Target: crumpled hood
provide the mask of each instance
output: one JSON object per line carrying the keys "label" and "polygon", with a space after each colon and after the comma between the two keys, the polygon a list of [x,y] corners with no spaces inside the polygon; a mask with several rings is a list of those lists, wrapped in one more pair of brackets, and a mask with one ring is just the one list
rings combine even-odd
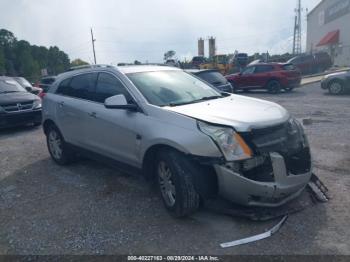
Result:
{"label": "crumpled hood", "polygon": [[254,128],[262,128],[286,122],[290,116],[288,112],[282,107],[274,103],[258,99],[236,95],[232,95],[225,98],[212,100],[199,103],[192,104],[174,107],[166,107],[166,109],[181,114],[200,120],[214,124],[225,125],[234,127],[237,131],[242,132],[249,131]]}

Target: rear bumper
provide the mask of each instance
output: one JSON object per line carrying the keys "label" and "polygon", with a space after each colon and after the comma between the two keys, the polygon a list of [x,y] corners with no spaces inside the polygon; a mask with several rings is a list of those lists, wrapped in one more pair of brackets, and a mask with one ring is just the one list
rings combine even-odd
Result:
{"label": "rear bumper", "polygon": [[33,111],[14,113],[10,113],[0,114],[0,128],[4,128],[18,126],[27,124],[32,123],[41,123],[42,119],[42,111],[40,110],[33,110]]}
{"label": "rear bumper", "polygon": [[309,181],[312,175],[312,171],[299,175],[288,174],[285,161],[282,155],[275,153],[270,153],[273,170],[274,182],[258,182],[247,178],[222,165],[215,165],[215,169],[218,176],[219,194],[226,199],[238,204],[249,206],[254,206],[275,207],[280,206],[299,196],[305,188]]}

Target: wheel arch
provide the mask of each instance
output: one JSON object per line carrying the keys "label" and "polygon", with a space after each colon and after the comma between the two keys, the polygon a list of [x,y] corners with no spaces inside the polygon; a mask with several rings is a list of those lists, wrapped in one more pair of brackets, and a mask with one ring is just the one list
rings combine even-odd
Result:
{"label": "wheel arch", "polygon": [[212,163],[208,162],[207,164],[200,163],[192,154],[187,153],[180,149],[170,145],[166,144],[154,144],[147,149],[143,157],[142,166],[142,171],[145,178],[149,181],[154,181],[155,175],[155,162],[158,152],[165,149],[172,150],[184,155],[186,157],[195,165],[198,167],[195,169],[199,171],[194,173],[194,180],[195,186],[202,198],[209,198],[217,195],[218,191],[218,178]]}
{"label": "wheel arch", "polygon": [[45,134],[47,134],[48,129],[50,126],[54,126],[57,127],[57,126],[54,121],[50,119],[46,119],[43,123],[43,129]]}

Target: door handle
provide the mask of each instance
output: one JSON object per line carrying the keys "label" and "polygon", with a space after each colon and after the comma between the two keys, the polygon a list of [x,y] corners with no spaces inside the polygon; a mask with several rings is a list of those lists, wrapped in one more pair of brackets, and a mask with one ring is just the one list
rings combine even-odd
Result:
{"label": "door handle", "polygon": [[64,102],[62,101],[58,103],[59,107],[63,107],[64,106]]}
{"label": "door handle", "polygon": [[92,112],[88,114],[90,115],[88,116],[95,118],[97,118],[97,116],[96,112]]}

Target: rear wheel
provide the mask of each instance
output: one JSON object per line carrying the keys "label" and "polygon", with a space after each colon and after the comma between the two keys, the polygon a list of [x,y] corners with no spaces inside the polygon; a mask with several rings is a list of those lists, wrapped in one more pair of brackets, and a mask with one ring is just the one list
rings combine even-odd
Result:
{"label": "rear wheel", "polygon": [[344,87],[342,82],[338,80],[334,80],[336,81],[333,81],[329,84],[328,89],[329,89],[329,93],[333,95],[338,95],[342,93],[343,93],[343,91]]}
{"label": "rear wheel", "polygon": [[52,158],[57,164],[62,165],[66,165],[72,163],[76,158],[76,157],[75,153],[70,150],[67,146],[58,128],[53,125],[51,125],[48,129],[46,134],[47,138],[47,144],[49,152]]}
{"label": "rear wheel", "polygon": [[192,163],[182,154],[174,150],[170,150],[166,149],[159,152],[156,163],[156,175],[162,199],[167,210],[175,217],[182,217],[187,216],[195,212],[199,208],[200,202],[200,196],[196,191],[194,186],[192,174]]}
{"label": "rear wheel", "polygon": [[280,81],[274,80],[270,80],[272,81],[269,81],[267,85],[267,90],[268,88],[269,93],[274,94],[278,94],[281,90],[281,86],[279,82]]}

